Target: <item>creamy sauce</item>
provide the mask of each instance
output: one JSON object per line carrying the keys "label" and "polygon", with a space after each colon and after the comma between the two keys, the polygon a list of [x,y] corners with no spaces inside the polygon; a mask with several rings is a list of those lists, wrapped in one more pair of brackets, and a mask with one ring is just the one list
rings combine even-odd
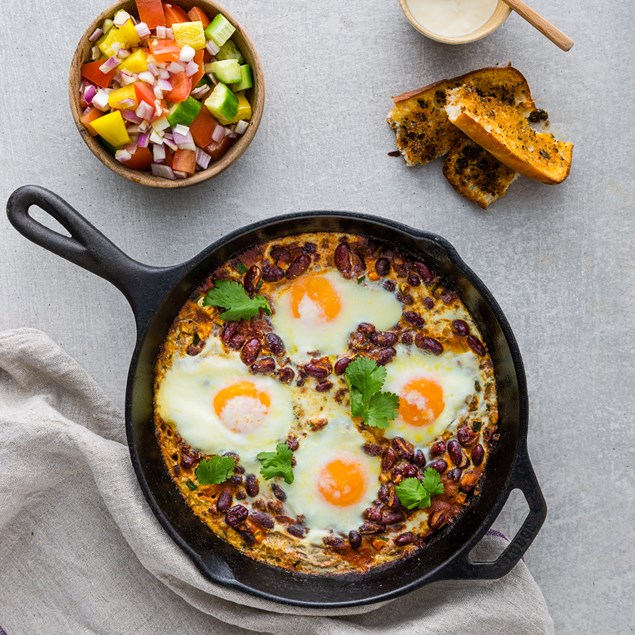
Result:
{"label": "creamy sauce", "polygon": [[486,23],[493,14],[498,4],[498,0],[407,0],[407,4],[414,19],[425,28],[432,32],[446,37],[463,36],[473,32]]}

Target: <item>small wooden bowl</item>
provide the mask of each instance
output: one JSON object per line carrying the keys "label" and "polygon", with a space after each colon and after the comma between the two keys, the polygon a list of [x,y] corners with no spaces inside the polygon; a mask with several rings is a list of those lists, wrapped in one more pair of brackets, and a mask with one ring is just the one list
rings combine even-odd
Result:
{"label": "small wooden bowl", "polygon": [[252,69],[254,84],[248,95],[252,108],[252,117],[249,126],[244,134],[238,138],[225,155],[219,160],[210,164],[208,168],[184,179],[171,180],[129,168],[118,161],[101,144],[97,137],[93,137],[80,122],[82,111],[80,104],[81,65],[90,60],[90,51],[93,45],[88,38],[107,18],[112,18],[119,9],[124,9],[132,15],[137,15],[135,0],[120,0],[104,11],[90,24],[77,46],[71,65],[69,81],[69,93],[72,115],[76,125],[84,141],[96,157],[106,166],[119,175],[133,182],[150,187],[171,189],[190,186],[210,179],[223,171],[240,158],[249,146],[257,131],[263,114],[265,95],[265,82],[262,64],[253,42],[245,30],[227,10],[212,0],[171,0],[188,12],[194,6],[198,6],[211,16],[221,12],[237,29],[232,37]]}
{"label": "small wooden bowl", "polygon": [[498,4],[494,12],[488,21],[476,30],[465,35],[451,37],[440,35],[429,30],[415,20],[409,8],[406,0],[400,0],[401,7],[407,19],[415,29],[430,39],[447,44],[465,44],[479,40],[489,35],[501,26],[511,12],[511,8],[501,0],[499,0]]}

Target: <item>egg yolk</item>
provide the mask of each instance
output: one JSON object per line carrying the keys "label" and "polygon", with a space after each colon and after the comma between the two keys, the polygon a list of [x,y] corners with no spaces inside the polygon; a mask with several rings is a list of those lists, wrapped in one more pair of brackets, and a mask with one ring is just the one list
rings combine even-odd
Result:
{"label": "egg yolk", "polygon": [[400,395],[399,416],[407,423],[416,427],[427,425],[434,422],[439,416],[444,409],[445,405],[443,395],[443,390],[439,384],[432,380],[427,378],[418,378],[409,382],[404,388]]}
{"label": "egg yolk", "polygon": [[330,461],[322,468],[318,480],[318,489],[324,499],[333,506],[345,507],[359,502],[366,492],[366,475],[361,465],[353,460],[339,458]]}
{"label": "egg yolk", "polygon": [[293,314],[295,318],[301,318],[301,310],[306,297],[316,306],[321,310],[324,320],[331,321],[338,316],[341,310],[341,302],[340,295],[329,280],[323,276],[314,274],[300,277],[292,284],[291,291],[291,305]]}
{"label": "egg yolk", "polygon": [[242,381],[223,387],[215,396],[213,402],[214,409],[222,424],[231,431],[238,432],[248,432],[257,428],[263,423],[270,407],[270,399],[268,394],[258,390],[252,382]]}

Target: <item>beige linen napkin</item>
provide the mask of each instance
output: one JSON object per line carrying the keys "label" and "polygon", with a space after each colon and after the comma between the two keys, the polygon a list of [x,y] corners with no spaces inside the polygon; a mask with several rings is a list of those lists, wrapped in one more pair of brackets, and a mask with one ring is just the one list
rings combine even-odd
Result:
{"label": "beige linen napkin", "polygon": [[[30,328],[0,333],[0,624],[9,635],[65,633],[146,634],[233,633],[411,633],[442,634],[461,632],[494,635],[553,633],[553,626],[542,594],[522,561],[506,578],[497,581],[435,583],[388,604],[334,612],[306,611],[275,604],[218,586],[205,579],[160,527],[141,494],[129,458],[122,416],[85,371],[42,332]],[[500,548],[500,537],[488,536],[479,547],[485,557]]]}

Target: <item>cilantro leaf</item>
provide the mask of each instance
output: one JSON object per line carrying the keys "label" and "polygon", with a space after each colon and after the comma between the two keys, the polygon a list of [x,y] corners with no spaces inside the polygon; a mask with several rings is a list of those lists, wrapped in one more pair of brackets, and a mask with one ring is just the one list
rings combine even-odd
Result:
{"label": "cilantro leaf", "polygon": [[395,490],[403,506],[410,510],[417,508],[426,508],[430,506],[432,496],[444,493],[444,487],[439,474],[436,470],[429,468],[424,473],[424,480],[420,481],[416,478],[405,478],[396,486]]}
{"label": "cilantro leaf", "polygon": [[390,420],[394,419],[397,415],[399,404],[399,396],[389,392],[380,392],[386,378],[386,369],[367,357],[359,356],[346,369],[345,377],[350,391],[351,415],[361,417],[366,425],[381,428],[387,428]]}
{"label": "cilantro leaf", "polygon": [[235,462],[233,458],[228,456],[212,456],[201,461],[197,467],[195,472],[199,483],[203,485],[214,484],[220,484],[227,480],[234,474],[235,466]]}
{"label": "cilantro leaf", "polygon": [[203,301],[203,306],[211,306],[220,307],[226,310],[218,316],[225,321],[231,321],[244,319],[248,319],[257,315],[262,308],[269,316],[272,312],[267,299],[260,294],[251,299],[241,284],[235,281],[218,280],[215,285],[206,295]]}
{"label": "cilantro leaf", "polygon": [[268,480],[275,477],[282,477],[287,484],[293,483],[294,477],[292,463],[293,453],[286,443],[279,443],[276,447],[276,452],[262,452],[257,455],[258,460],[262,462],[261,475]]}

